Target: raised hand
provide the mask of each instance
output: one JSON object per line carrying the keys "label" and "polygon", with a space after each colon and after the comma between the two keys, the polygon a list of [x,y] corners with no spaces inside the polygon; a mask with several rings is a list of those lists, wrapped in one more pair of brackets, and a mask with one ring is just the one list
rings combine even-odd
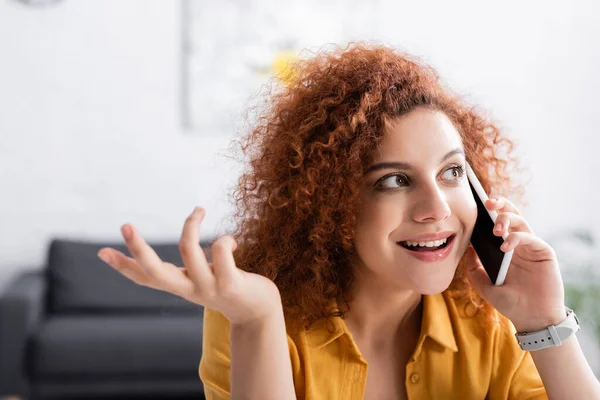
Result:
{"label": "raised hand", "polygon": [[[468,276],[474,288],[494,307],[513,322],[514,326],[520,331],[535,331],[560,322],[566,318],[564,303],[564,288],[557,258],[553,248],[534,233],[516,206],[505,198],[500,198],[496,201],[488,200],[485,205],[488,209],[499,212],[494,233],[497,237],[509,233],[500,249],[505,252],[514,251],[504,284],[500,286],[493,286],[479,259],[475,256],[476,262],[468,267]],[[469,247],[468,252],[476,256],[475,252]]]}
{"label": "raised hand", "polygon": [[203,220],[205,212],[202,208],[196,207],[190,216],[186,219],[179,243],[179,249],[184,265],[183,269],[171,263],[162,261],[153,249],[144,240],[134,227],[128,224],[123,225],[121,229],[127,247],[133,258],[111,248],[103,248],[98,252],[98,256],[128,279],[140,285],[172,293],[187,300],[221,312],[233,324],[242,324],[264,318],[281,309],[281,297],[276,285],[266,277],[241,270],[236,267],[233,253],[238,246],[233,237],[226,235],[219,238],[212,245],[212,262],[208,263],[205,255],[199,244],[200,232],[198,226]]}

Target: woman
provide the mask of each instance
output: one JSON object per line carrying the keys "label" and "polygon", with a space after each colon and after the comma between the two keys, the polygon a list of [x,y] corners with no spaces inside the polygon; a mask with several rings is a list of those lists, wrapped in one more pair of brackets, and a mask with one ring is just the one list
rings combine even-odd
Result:
{"label": "woman", "polygon": [[[518,188],[511,186],[508,171],[512,144],[494,125],[441,84],[435,71],[414,57],[386,47],[354,44],[297,62],[285,86],[278,87],[241,148],[251,155],[250,170],[241,177],[236,192],[238,226],[234,234],[219,237],[212,246],[212,263],[208,263],[200,246],[198,227],[206,212],[198,207],[186,221],[179,246],[185,269],[163,262],[129,223],[121,227],[133,259],[112,249],[101,250],[114,268],[136,283],[172,293],[205,307],[203,349],[199,370],[208,399],[240,398],[261,399],[484,399],[565,399],[600,398],[600,385],[589,368],[575,336],[556,346],[529,353],[521,350],[513,333],[540,330],[565,320],[564,290],[554,250],[534,234],[517,208],[505,196]],[[487,191],[497,197],[485,206],[499,213],[495,234],[508,233],[503,251],[515,250],[504,286],[492,286],[469,242],[478,211],[464,171],[467,159]],[[423,252],[431,252],[433,260],[424,260]]]}

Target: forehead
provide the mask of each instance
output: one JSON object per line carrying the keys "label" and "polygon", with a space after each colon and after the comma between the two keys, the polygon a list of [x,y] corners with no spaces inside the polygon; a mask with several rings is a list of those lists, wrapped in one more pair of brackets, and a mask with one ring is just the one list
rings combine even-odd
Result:
{"label": "forehead", "polygon": [[373,161],[399,161],[406,162],[416,165],[423,165],[429,162],[437,163],[447,152],[456,148],[463,148],[462,141],[459,133],[445,113],[440,111],[423,108],[418,108],[394,120],[387,126],[384,136],[378,148],[373,154]]}

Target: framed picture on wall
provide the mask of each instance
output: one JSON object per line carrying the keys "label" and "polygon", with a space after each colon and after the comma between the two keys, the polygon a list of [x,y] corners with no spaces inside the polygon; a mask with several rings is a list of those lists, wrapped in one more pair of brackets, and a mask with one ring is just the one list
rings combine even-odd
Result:
{"label": "framed picture on wall", "polygon": [[315,51],[327,44],[341,44],[354,38],[365,40],[376,36],[376,15],[379,7],[377,1],[367,2],[355,0],[308,0],[284,2],[269,0],[181,0],[182,24],[182,119],[186,132],[200,135],[223,136],[234,136],[242,123],[246,109],[260,98],[261,86],[274,76],[284,77],[289,61]]}

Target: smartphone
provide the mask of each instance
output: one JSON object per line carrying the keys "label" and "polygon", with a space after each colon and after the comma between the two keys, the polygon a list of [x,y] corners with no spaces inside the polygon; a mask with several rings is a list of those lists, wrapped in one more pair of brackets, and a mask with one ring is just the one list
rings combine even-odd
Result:
{"label": "smartphone", "polygon": [[509,233],[504,233],[502,237],[494,235],[493,230],[498,215],[496,211],[487,209],[484,204],[488,197],[474,172],[468,163],[466,163],[467,175],[470,187],[477,205],[477,217],[470,241],[491,281],[494,285],[499,286],[503,284],[511,261],[514,250],[504,253],[500,247]]}

